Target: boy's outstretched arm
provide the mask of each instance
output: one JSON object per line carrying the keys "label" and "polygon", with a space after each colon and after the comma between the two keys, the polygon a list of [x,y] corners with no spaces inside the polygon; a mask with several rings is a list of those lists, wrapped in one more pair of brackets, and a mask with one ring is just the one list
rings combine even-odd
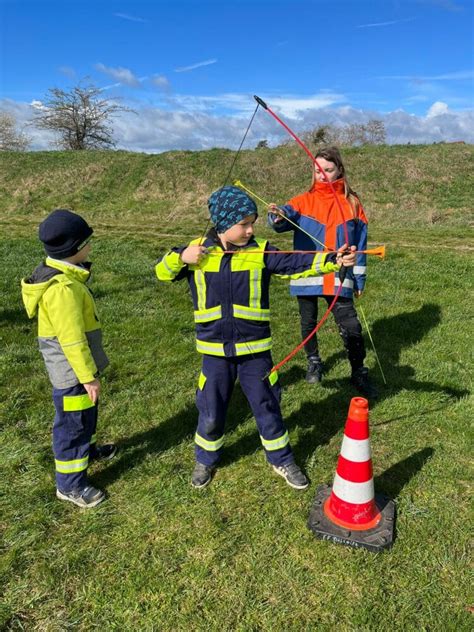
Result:
{"label": "boy's outstretched arm", "polygon": [[316,254],[292,253],[283,253],[279,254],[278,248],[270,245],[266,245],[266,250],[271,250],[278,254],[269,254],[265,255],[265,263],[270,272],[285,278],[295,279],[311,277],[339,271],[342,265],[349,267],[353,267],[356,257],[355,252],[355,245],[348,249],[346,243],[335,253],[331,253],[321,252]]}

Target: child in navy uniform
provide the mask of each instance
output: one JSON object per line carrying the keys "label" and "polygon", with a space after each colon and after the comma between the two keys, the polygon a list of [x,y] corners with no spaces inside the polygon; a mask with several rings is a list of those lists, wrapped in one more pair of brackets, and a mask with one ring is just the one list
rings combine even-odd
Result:
{"label": "child in navy uniform", "polygon": [[116,446],[112,444],[96,446],[96,428],[100,383],[97,375],[109,364],[102,346],[101,327],[92,295],[86,286],[90,273],[90,264],[86,263],[91,247],[89,243],[93,230],[82,217],[68,210],[60,209],[52,212],[39,226],[39,235],[48,256],[35,270],[30,278],[22,280],[22,296],[29,318],[38,317],[38,341],[53,388],[53,399],[56,411],[53,427],[53,446],[56,470],[57,497],[85,508],[94,507],[105,499],[103,492],[89,485],[87,478],[88,463],[94,459],[110,459],[116,454]]}
{"label": "child in navy uniform", "polygon": [[346,254],[346,244],[336,254],[282,254],[265,240],[254,238],[254,223],[257,217],[257,206],[245,192],[235,186],[226,186],[212,194],[208,202],[210,215],[215,227],[203,238],[194,240],[187,246],[171,249],[156,266],[157,279],[168,282],[187,279],[193,300],[197,350],[203,354],[202,369],[196,394],[196,403],[199,413],[195,442],[196,463],[192,476],[192,485],[197,488],[205,487],[210,481],[221,454],[227,408],[237,377],[254,415],[267,459],[277,473],[294,489],[307,489],[309,481],[295,462],[280,409],[280,387],[276,372],[270,373],[272,366],[269,297],[269,286],[272,273],[287,278],[300,278],[338,271],[341,265],[353,266],[356,254]]}

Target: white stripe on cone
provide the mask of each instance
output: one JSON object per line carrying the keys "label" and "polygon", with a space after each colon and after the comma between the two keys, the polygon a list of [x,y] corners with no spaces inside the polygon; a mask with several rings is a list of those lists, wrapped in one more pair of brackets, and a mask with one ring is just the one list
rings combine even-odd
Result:
{"label": "white stripe on cone", "polygon": [[341,456],[350,461],[355,462],[365,462],[371,460],[370,439],[360,440],[356,440],[344,435],[341,450]]}
{"label": "white stripe on cone", "polygon": [[360,483],[350,482],[343,478],[336,472],[335,475],[332,491],[342,501],[354,504],[364,504],[374,499],[374,490],[373,477],[368,481]]}

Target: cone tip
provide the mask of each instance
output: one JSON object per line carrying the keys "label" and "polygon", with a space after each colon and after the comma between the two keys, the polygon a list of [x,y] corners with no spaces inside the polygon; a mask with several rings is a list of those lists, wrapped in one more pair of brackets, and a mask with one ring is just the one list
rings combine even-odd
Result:
{"label": "cone tip", "polygon": [[362,397],[356,397],[351,399],[348,416],[354,421],[360,421],[364,422],[368,421],[369,405],[368,400]]}

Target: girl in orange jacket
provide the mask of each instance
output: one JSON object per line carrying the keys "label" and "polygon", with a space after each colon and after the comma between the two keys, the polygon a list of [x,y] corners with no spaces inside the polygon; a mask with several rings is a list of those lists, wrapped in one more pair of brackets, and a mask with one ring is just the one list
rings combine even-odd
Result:
{"label": "girl in orange jacket", "polygon": [[[269,224],[276,232],[294,231],[294,248],[298,250],[337,250],[345,241],[345,228],[351,245],[355,245],[358,251],[365,250],[367,245],[367,219],[360,200],[348,184],[341,155],[337,147],[327,147],[317,153],[312,185],[308,191],[291,199],[283,206],[270,205]],[[348,354],[352,371],[351,382],[362,395],[371,398],[377,397],[377,391],[368,378],[368,369],[364,366],[365,348],[361,327],[354,305],[353,296],[361,297],[366,281],[366,255],[358,253],[355,267],[349,271],[343,282],[339,297],[332,311]],[[317,324],[318,312],[318,298],[323,298],[329,306],[338,290],[340,283],[338,272],[333,274],[290,282],[290,293],[297,297],[301,321],[301,333],[304,340]],[[310,384],[320,382],[323,374],[323,365],[319,352],[317,339],[314,335],[304,347],[309,361],[306,379]],[[339,205],[335,199],[333,188],[339,200]],[[295,224],[302,229],[296,229]]]}

